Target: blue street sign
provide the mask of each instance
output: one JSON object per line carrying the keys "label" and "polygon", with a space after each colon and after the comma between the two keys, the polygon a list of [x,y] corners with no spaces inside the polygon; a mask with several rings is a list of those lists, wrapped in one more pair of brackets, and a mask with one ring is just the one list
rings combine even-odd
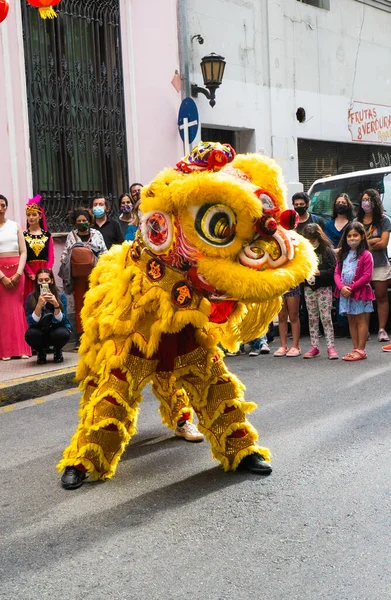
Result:
{"label": "blue street sign", "polygon": [[[199,118],[197,106],[193,99],[187,96],[182,102],[179,110],[178,119],[178,128],[181,139],[185,142],[185,131],[189,132],[188,133],[188,142],[191,144],[194,140],[197,134],[199,125]],[[187,121],[183,122],[185,118]]]}

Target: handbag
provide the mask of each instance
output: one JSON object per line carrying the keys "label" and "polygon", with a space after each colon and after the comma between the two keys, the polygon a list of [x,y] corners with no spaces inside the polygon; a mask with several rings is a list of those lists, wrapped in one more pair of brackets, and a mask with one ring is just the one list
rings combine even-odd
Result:
{"label": "handbag", "polygon": [[[71,248],[71,274],[73,278],[82,277],[88,277],[92,271],[95,265],[95,256],[93,252],[89,246],[87,242],[84,246],[79,245]],[[77,240],[75,233],[73,232],[76,242]]]}

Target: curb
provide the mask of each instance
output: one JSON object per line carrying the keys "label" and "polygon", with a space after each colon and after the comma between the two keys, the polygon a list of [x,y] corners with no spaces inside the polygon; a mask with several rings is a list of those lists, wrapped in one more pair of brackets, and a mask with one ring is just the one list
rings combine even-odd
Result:
{"label": "curb", "polygon": [[0,385],[0,407],[48,395],[64,390],[77,387],[77,384],[75,380],[76,366],[72,366],[54,371],[9,380],[4,384]]}

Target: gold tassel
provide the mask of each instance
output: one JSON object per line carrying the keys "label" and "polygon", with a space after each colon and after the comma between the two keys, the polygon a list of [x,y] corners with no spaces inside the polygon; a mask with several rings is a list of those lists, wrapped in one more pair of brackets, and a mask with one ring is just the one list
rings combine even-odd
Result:
{"label": "gold tassel", "polygon": [[57,14],[52,7],[40,7],[39,10],[40,15],[42,19],[50,19],[57,18],[58,15]]}

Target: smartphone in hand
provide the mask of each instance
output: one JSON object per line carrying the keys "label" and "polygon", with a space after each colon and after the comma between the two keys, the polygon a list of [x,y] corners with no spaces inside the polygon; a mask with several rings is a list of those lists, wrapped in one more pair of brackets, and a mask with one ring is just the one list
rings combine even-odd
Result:
{"label": "smartphone in hand", "polygon": [[49,293],[50,291],[49,284],[45,283],[40,285],[40,291],[41,295],[45,295]]}

